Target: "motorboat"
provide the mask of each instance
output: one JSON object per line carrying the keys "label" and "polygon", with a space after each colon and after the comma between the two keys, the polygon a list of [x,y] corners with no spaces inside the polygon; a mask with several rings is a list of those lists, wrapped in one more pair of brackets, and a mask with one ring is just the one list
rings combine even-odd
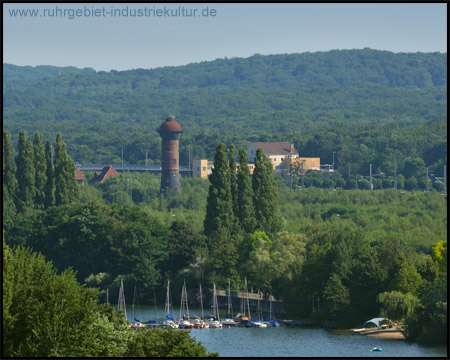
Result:
{"label": "motorboat", "polygon": [[250,321],[250,323],[251,327],[262,328],[266,328],[268,327],[266,323],[262,322],[262,320],[258,318],[252,318]]}

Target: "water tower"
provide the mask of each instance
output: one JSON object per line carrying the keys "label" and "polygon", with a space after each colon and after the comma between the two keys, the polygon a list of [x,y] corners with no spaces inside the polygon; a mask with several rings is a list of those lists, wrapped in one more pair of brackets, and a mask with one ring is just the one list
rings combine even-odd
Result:
{"label": "water tower", "polygon": [[179,193],[181,193],[179,166],[179,141],[183,131],[179,123],[175,119],[174,115],[169,115],[160,127],[158,131],[162,139],[162,174],[160,191],[164,192],[169,189],[175,190]]}

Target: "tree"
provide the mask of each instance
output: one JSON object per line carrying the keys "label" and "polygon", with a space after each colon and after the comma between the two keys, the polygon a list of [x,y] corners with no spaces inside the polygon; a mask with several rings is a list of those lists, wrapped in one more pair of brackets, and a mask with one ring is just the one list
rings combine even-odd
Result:
{"label": "tree", "polygon": [[232,143],[229,147],[229,163],[230,183],[230,187],[233,207],[233,211],[234,217],[237,217],[239,212],[238,207],[238,189],[236,169],[235,148],[233,144]]}
{"label": "tree", "polygon": [[216,357],[220,355],[217,353],[207,353],[206,348],[189,335],[189,332],[181,331],[170,328],[168,329],[152,329],[148,331],[142,330],[135,332],[129,345],[127,356],[134,357],[173,357],[177,358],[188,357]]}
{"label": "tree", "polygon": [[343,285],[340,277],[335,273],[333,273],[328,280],[325,286],[323,294],[325,299],[327,303],[327,308],[330,315],[332,319],[337,319],[347,307],[350,303],[349,294],[349,289]]}
{"label": "tree", "polygon": [[403,256],[395,262],[395,266],[396,270],[390,284],[390,288],[401,292],[405,294],[410,293],[413,295],[417,295],[418,291],[420,288],[422,282],[422,278],[413,265]]}
{"label": "tree", "polygon": [[34,203],[35,185],[35,173],[33,155],[33,144],[28,140],[26,131],[21,131],[19,135],[19,140],[18,147],[19,151],[16,157],[16,167],[17,165],[16,176],[18,185],[17,198],[17,207],[22,213],[28,208],[32,208]]}
{"label": "tree", "polygon": [[255,161],[255,169],[253,174],[252,185],[254,195],[253,200],[255,210],[256,228],[265,232],[270,235],[275,233],[281,230],[281,218],[279,214],[278,203],[278,195],[273,176],[273,167],[266,157],[262,149],[258,148],[256,152]]}
{"label": "tree", "polygon": [[35,200],[34,200],[36,208],[43,208],[45,204],[45,188],[47,181],[47,176],[46,171],[47,165],[45,156],[45,152],[41,134],[38,132],[36,132],[33,143],[34,157],[35,179],[35,186],[36,190],[35,195]]}
{"label": "tree", "polygon": [[18,186],[16,177],[15,173],[16,173],[14,161],[14,155],[15,151],[12,145],[10,133],[4,130],[3,135],[3,215],[4,223],[7,221],[12,220],[14,216],[16,211],[15,202],[16,194]]}
{"label": "tree", "polygon": [[54,174],[54,168],[52,163],[51,144],[47,140],[45,148],[46,170],[46,181],[44,193],[45,193],[45,207],[47,208],[53,206],[55,202],[54,193],[55,189]]}
{"label": "tree", "polygon": [[378,294],[377,298],[377,302],[381,305],[381,309],[380,316],[389,318],[393,320],[401,320],[405,319],[407,315],[412,315],[417,307],[421,305],[419,299],[415,296],[410,293],[405,294],[401,292],[395,291],[385,292]]}
{"label": "tree", "polygon": [[208,195],[207,199],[206,214],[204,222],[204,229],[205,235],[209,236],[215,231],[222,228],[229,229],[233,228],[233,208],[230,181],[229,170],[227,159],[227,151],[226,147],[222,142],[217,146],[214,161],[214,167],[209,178],[210,183]]}
{"label": "tree", "polygon": [[239,148],[239,161],[240,165],[238,170],[237,179],[238,194],[237,199],[238,205],[237,210],[237,216],[241,228],[247,233],[253,233],[256,224],[255,219],[255,211],[253,205],[253,192],[248,164],[247,152],[243,148]]}
{"label": "tree", "polygon": [[55,184],[55,199],[56,205],[68,204],[79,200],[80,191],[75,179],[75,173],[76,169],[73,161],[68,155],[66,151],[66,145],[62,139],[62,134],[58,133],[56,140],[55,157],[55,168],[54,172]]}

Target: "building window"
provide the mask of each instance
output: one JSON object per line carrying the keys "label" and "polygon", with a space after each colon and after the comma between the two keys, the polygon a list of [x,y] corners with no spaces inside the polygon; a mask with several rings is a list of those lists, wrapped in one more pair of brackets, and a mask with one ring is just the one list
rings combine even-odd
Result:
{"label": "building window", "polygon": [[272,160],[277,161],[277,159],[275,158]]}
{"label": "building window", "polygon": [[281,158],[282,163],[284,160],[284,158]]}
{"label": "building window", "polygon": [[203,167],[203,171],[206,171],[206,167]]}
{"label": "building window", "polygon": [[175,164],[176,164],[177,160],[176,162],[176,159],[172,159],[172,163]]}

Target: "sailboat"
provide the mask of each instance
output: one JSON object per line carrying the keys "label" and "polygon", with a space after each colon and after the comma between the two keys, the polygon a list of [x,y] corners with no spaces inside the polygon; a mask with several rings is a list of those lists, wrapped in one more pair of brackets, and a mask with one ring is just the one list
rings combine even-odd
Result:
{"label": "sailboat", "polygon": [[251,320],[250,322],[252,327],[262,328],[266,328],[267,326],[267,324],[263,322],[262,321],[260,317],[261,317],[260,304],[260,294],[262,294],[258,289],[258,318],[251,318]]}
{"label": "sailboat", "polygon": [[121,280],[121,286],[119,291],[118,304],[118,312],[123,312],[125,320],[127,320],[128,321],[126,312],[126,308],[124,292],[123,280]]}
{"label": "sailboat", "polygon": [[[250,321],[250,316],[249,297],[248,291],[247,280],[245,276],[245,288],[244,290],[246,294],[246,303],[244,300],[243,314],[240,321],[239,325],[245,327],[249,327],[251,326]],[[246,315],[246,306],[247,304],[248,318]]]}
{"label": "sailboat", "polygon": [[220,323],[217,298],[215,282],[213,285],[213,294],[212,317],[208,320],[208,324],[210,328],[221,328],[223,327],[221,321]]}
{"label": "sailboat", "polygon": [[[181,298],[180,312],[179,321],[179,328],[184,329],[188,329],[193,328],[193,324],[190,321],[189,316],[190,318],[189,311],[187,295],[186,285],[185,281],[184,281]],[[186,313],[183,312],[186,310]]]}
{"label": "sailboat", "polygon": [[133,298],[132,311],[132,317],[133,321],[131,322],[130,327],[131,328],[134,330],[145,327],[145,326],[140,320],[136,318],[135,309],[136,304],[138,307],[138,303],[137,290],[135,285],[134,290]]}
{"label": "sailboat", "polygon": [[272,297],[270,294],[269,296],[270,305],[269,310],[269,319],[264,319],[264,323],[266,323],[268,327],[269,326],[274,327],[278,327],[280,326],[279,322],[272,318],[273,315],[272,310]]}
{"label": "sailboat", "polygon": [[227,314],[222,322],[223,327],[227,328],[236,326],[236,322],[233,320],[232,307],[231,294],[230,285],[230,281],[229,283],[227,297]]}
{"label": "sailboat", "polygon": [[170,281],[168,281],[167,288],[166,299],[165,310],[165,314],[164,319],[161,325],[163,327],[167,327],[178,328],[178,324],[175,322],[173,317],[171,313],[171,308],[170,287]]}
{"label": "sailboat", "polygon": [[207,323],[203,320],[204,318],[203,309],[202,292],[202,288],[200,283],[200,294],[201,312],[201,318],[197,317],[195,318],[193,322],[194,328],[200,329],[209,327],[208,323]]}
{"label": "sailboat", "polygon": [[156,299],[156,295],[154,291],[154,305],[155,319],[153,320],[149,320],[146,324],[146,328],[149,329],[161,326],[157,319],[157,310]]}

